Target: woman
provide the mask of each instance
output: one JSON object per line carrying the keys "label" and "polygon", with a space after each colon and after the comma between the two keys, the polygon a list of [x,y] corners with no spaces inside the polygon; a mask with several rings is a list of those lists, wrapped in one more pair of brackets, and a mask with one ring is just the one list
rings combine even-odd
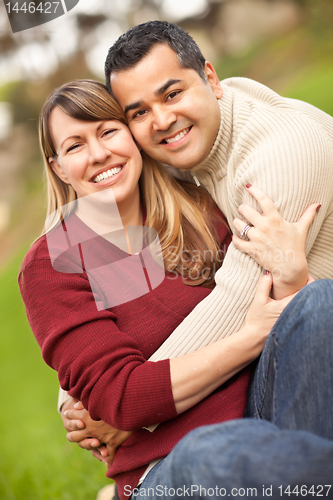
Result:
{"label": "woman", "polygon": [[[146,158],[142,170],[142,159],[126,125],[121,110],[101,83],[79,80],[61,87],[48,98],[41,113],[40,136],[47,171],[49,195],[49,230],[33,246],[23,262],[19,278],[21,291],[31,326],[47,363],[57,370],[61,386],[74,397],[81,400],[94,420],[101,419],[116,428],[134,431],[119,451],[107,475],[114,477],[123,496],[125,485],[133,490],[149,464],[166,456],[188,431],[197,427],[243,417],[251,364],[261,353],[270,330],[290,298],[275,302],[268,297],[273,280],[269,274],[263,277],[242,329],[231,336],[178,358],[152,362],[147,360],[198,302],[209,294],[209,288],[188,285],[212,285],[216,268],[220,263],[218,250],[230,241],[227,228],[205,192],[193,186],[179,184],[162,169]],[[164,281],[145,294],[137,292],[135,298],[123,297],[110,308],[118,294],[112,279],[101,282],[95,271],[103,273],[112,264],[127,287],[133,277],[136,286],[136,273],[126,273],[130,256],[138,271],[152,239],[140,233],[140,245],[133,252],[130,227],[142,227],[143,223],[157,231],[166,271]],[[315,209],[305,224],[301,224],[302,241],[305,241],[306,230]],[[142,427],[159,424],[153,434]],[[302,272],[307,274],[305,259],[301,256]],[[89,211],[94,205],[94,217]],[[273,205],[266,200],[271,212]]]}

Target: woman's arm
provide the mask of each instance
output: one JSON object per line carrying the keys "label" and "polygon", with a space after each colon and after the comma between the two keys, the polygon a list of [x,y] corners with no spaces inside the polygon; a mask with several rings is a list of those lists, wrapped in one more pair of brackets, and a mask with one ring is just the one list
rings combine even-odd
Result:
{"label": "woman's arm", "polygon": [[178,415],[187,410],[209,395],[217,388],[257,358],[260,354],[265,344],[268,335],[282,311],[293,297],[287,297],[280,301],[276,301],[270,298],[270,293],[272,285],[272,275],[268,272],[260,279],[254,300],[247,314],[245,324],[238,332],[194,352],[170,360],[170,370],[173,396]]}
{"label": "woman's arm", "polygon": [[[170,371],[173,395],[178,415],[182,413],[203,399],[243,368],[256,359],[261,352],[270,331],[283,308],[288,304],[292,297],[287,298],[281,301],[275,301],[269,297],[272,283],[272,276],[268,274],[261,278],[255,298],[247,316],[245,325],[241,330],[233,335],[195,352],[170,360]],[[90,450],[94,447],[98,447],[102,443],[107,443],[109,455],[102,458],[108,460],[113,459],[116,449],[127,436],[123,431],[117,431],[103,422],[93,422],[86,411],[80,405],[79,409],[66,409],[63,417],[65,428],[70,432],[67,436],[70,441],[79,443],[81,447]],[[99,442],[92,443],[89,437],[97,438]],[[80,431],[84,425],[86,429]]]}

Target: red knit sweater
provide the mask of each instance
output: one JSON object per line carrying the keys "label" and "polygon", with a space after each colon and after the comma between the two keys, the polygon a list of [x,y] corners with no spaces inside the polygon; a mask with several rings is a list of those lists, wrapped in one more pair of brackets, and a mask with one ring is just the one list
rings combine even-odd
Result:
{"label": "red knit sweater", "polygon": [[[95,286],[93,295],[85,267],[89,251],[90,267],[93,262],[106,265],[109,255],[116,252],[118,260],[126,255],[103,238],[98,236],[75,216],[71,216],[70,221],[78,230],[85,245],[73,245],[52,264],[45,235],[34,244],[23,261],[19,277],[20,288],[32,330],[41,348],[45,362],[57,371],[61,387],[83,403],[94,420],[102,419],[116,428],[135,431],[118,450],[115,460],[107,475],[116,481],[121,495],[124,499],[124,486],[129,485],[133,489],[147,466],[152,461],[167,455],[181,438],[191,430],[199,426],[243,417],[250,369],[245,369],[197,405],[178,416],[172,395],[169,360],[153,362],[146,361],[199,302],[211,292],[208,288],[185,286],[181,277],[167,274],[161,284],[146,294],[129,302],[104,310],[98,310],[97,305],[99,299]],[[221,219],[218,225],[218,232],[221,247],[230,243],[230,234]],[[55,230],[55,242],[63,238],[63,227]],[[160,422],[157,429],[152,433],[142,428]],[[61,266],[66,254],[66,269]]]}

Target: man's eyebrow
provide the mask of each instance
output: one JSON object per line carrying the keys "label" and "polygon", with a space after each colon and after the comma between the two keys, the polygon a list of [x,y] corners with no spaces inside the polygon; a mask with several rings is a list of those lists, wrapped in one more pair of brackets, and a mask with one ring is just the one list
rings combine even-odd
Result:
{"label": "man's eyebrow", "polygon": [[182,80],[178,79],[169,79],[165,84],[156,91],[155,90],[155,95],[159,96],[160,95],[164,93],[169,87],[175,84],[180,82]]}
{"label": "man's eyebrow", "polygon": [[[158,96],[162,95],[169,87],[181,81],[180,79],[170,79],[161,87],[154,92],[155,95]],[[126,106],[125,107],[124,111],[125,115],[130,111],[134,109],[138,109],[144,105],[144,103],[142,100],[133,103]]]}
{"label": "man's eyebrow", "polygon": [[124,111],[125,115],[130,111],[134,109],[136,109],[142,106],[143,105],[143,101],[139,101],[135,102],[126,106],[125,107]]}

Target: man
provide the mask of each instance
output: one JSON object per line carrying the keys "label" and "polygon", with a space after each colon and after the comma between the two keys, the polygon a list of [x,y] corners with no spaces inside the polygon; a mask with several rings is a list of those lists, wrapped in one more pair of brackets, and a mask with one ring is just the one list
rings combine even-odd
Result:
{"label": "man", "polygon": [[[156,160],[193,175],[194,180],[206,187],[226,217],[231,227],[241,205],[254,203],[246,188],[247,182],[260,187],[274,200],[283,218],[295,221],[312,202],[322,203],[322,207],[308,235],[307,256],[310,274],[316,279],[333,277],[333,118],[305,103],[282,98],[269,89],[251,80],[235,78],[220,82],[212,65],[205,60],[195,43],[182,29],[169,23],[154,21],[133,28],[119,38],[109,51],[105,66],[107,86],[125,111],[129,126],[135,138],[144,151]],[[244,242],[236,237],[230,247],[223,265],[216,276],[217,288],[185,320],[155,356],[170,357],[169,345],[175,345],[186,329],[191,328],[193,338],[199,337],[212,314],[216,317],[215,326],[210,333],[212,341],[216,334],[228,335],[240,328],[263,269],[251,257],[241,252],[235,245],[245,250]],[[279,257],[266,255],[266,269],[273,271]],[[276,298],[280,298],[279,287],[282,280],[276,279],[274,285]],[[303,286],[304,282],[290,289],[290,294]],[[175,356],[184,352],[176,346]],[[246,235],[251,239],[253,229],[249,229]],[[193,344],[193,349],[200,347],[199,341]],[[242,231],[246,222],[237,229]]]}
{"label": "man", "polygon": [[[143,150],[153,158],[186,173],[184,177],[201,184],[209,191],[232,226],[235,218],[242,214],[242,204],[254,205],[246,186],[250,183],[262,188],[273,200],[284,218],[295,222],[311,203],[319,202],[322,206],[308,234],[307,255],[310,274],[316,279],[333,277],[333,119],[310,105],[282,98],[269,89],[253,81],[237,78],[220,82],[212,65],[205,60],[195,43],[182,29],[170,23],[155,21],[135,27],[120,37],[110,50],[105,65],[107,86],[124,110],[132,133]],[[263,267],[274,273],[280,256],[262,256],[262,267],[240,250],[247,251],[247,242],[236,236],[228,251],[223,265],[216,275],[216,288],[183,322],[153,356],[151,360],[178,356],[188,352],[188,346],[181,345],[184,331],[191,331],[191,350],[197,349],[219,337],[229,335],[240,328],[252,299]],[[301,352],[303,330],[308,332],[311,313],[299,323],[297,340],[292,347],[289,338],[271,336],[258,367],[249,398],[248,415],[273,421],[279,428],[308,430],[327,438],[333,437],[332,419],[314,417],[309,424],[307,414],[313,415],[313,399],[308,397],[309,381],[315,372],[320,372],[319,366],[328,366],[333,346],[327,346],[327,359],[308,369],[309,362],[293,374],[284,370],[283,360],[290,355],[297,363],[296,354]],[[222,448],[233,456],[241,446],[247,460],[251,455],[251,450],[256,449],[261,469],[256,477],[256,485],[262,481],[263,474],[267,473],[266,482],[286,481],[286,471],[290,470],[290,481],[303,480],[306,463],[312,470],[319,467],[325,479],[331,476],[321,466],[327,441],[312,443],[313,435],[293,433],[284,435],[291,448],[286,457],[282,452],[285,448],[283,439],[276,429],[256,425],[253,421],[243,421],[224,427],[226,438],[231,436],[231,442],[224,440]],[[225,481],[245,487],[255,480],[252,472],[242,475],[243,468],[233,461],[233,470],[225,466]],[[183,480],[181,463],[190,457],[178,456],[178,461],[170,462],[172,470],[181,472],[173,484],[174,473],[166,480],[166,471],[151,486],[156,486],[164,477],[169,485],[179,486]],[[318,385],[321,401],[329,400],[332,381],[325,370]],[[250,239],[256,230],[245,219],[235,222],[235,229]],[[293,467],[303,445],[312,460]],[[275,297],[280,298],[280,285],[284,285],[282,276],[276,276],[274,285]],[[273,415],[272,398],[284,410]],[[304,281],[290,288],[290,294],[303,286]],[[307,313],[315,308],[315,302],[307,302]],[[245,446],[244,437],[249,434],[254,439]],[[261,372],[269,375],[269,381],[265,386]],[[310,344],[310,336],[304,334],[304,345]],[[211,468],[202,454],[206,466],[204,477]],[[306,304],[300,300],[303,319]],[[282,372],[286,375],[290,388],[283,381]],[[297,307],[295,302],[291,314],[295,317]],[[275,470],[281,452],[284,457]],[[283,496],[277,489],[273,497]],[[265,449],[267,439],[272,445]],[[278,353],[278,341],[283,346]],[[276,363],[280,365],[280,371],[276,371]]]}

